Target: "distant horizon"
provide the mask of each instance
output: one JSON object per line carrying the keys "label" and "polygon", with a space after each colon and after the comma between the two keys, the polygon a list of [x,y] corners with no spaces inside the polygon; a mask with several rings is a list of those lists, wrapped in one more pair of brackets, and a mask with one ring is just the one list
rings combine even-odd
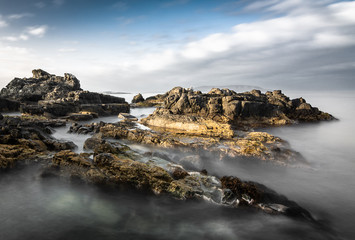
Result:
{"label": "distant horizon", "polygon": [[355,88],[355,1],[319,0],[260,0],[242,1],[220,0],[155,0],[151,1],[135,0],[108,0],[103,2],[75,0],[5,0],[0,3],[0,88],[4,87],[14,78],[32,77],[31,70],[40,68],[50,73],[61,76],[66,72],[74,74],[80,80],[83,89],[100,92],[110,90],[123,92],[164,91],[175,86],[187,87],[213,85],[217,82],[220,86],[237,85],[254,85],[266,89],[299,90],[350,90]]}

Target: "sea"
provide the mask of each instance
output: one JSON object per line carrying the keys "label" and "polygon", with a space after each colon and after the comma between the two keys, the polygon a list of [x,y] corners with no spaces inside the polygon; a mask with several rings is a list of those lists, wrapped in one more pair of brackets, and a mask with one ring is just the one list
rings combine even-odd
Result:
{"label": "sea", "polygon": [[[256,131],[264,131],[286,140],[292,149],[299,152],[306,159],[307,164],[300,166],[282,166],[260,161],[247,161],[239,158],[220,160],[203,152],[198,168],[207,170],[209,174],[217,176],[232,175],[244,180],[261,183],[296,202],[311,213],[317,221],[316,224],[279,215],[270,215],[251,209],[227,207],[205,201],[182,201],[173,199],[167,196],[158,196],[132,189],[115,189],[76,182],[71,182],[56,178],[40,178],[41,168],[40,164],[0,172],[0,240],[37,239],[171,239],[320,239],[355,239],[355,102],[355,92],[351,91],[288,91],[284,93],[292,98],[302,97],[321,110],[330,113],[339,120],[316,123],[301,123],[288,126],[254,129]],[[77,152],[83,151],[81,146],[88,136],[67,133],[68,127],[56,129],[55,137],[73,141],[79,146]],[[154,151],[161,151],[175,159],[179,151],[142,146],[132,144],[132,148]],[[154,108],[133,108],[131,114],[141,118],[153,112]],[[96,121],[114,122],[118,120],[116,116],[98,118]],[[134,94],[118,94],[130,101]],[[185,168],[192,167],[187,162]],[[146,97],[155,93],[143,94]]]}

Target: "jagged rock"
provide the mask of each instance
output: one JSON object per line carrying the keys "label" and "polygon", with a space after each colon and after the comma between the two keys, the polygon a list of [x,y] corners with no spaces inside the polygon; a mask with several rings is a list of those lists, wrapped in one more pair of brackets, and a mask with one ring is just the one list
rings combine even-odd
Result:
{"label": "jagged rock", "polygon": [[40,69],[36,69],[38,70],[33,70],[33,77],[20,79],[21,78],[16,78],[9,83],[6,87],[1,90],[0,96],[21,102],[25,102],[27,101],[32,102],[36,102],[44,99],[47,94],[51,92],[55,89],[64,93],[77,90],[81,90],[79,80],[73,76],[69,77],[61,77],[50,74]]}
{"label": "jagged rock", "polygon": [[[213,120],[220,123],[227,123],[237,127],[258,127],[262,126],[290,124],[296,121],[311,121],[330,120],[335,118],[329,114],[322,112],[317,108],[313,107],[302,98],[291,100],[280,91],[282,90],[277,90],[263,94],[258,90],[242,93],[237,93],[228,89],[212,89],[209,93],[205,94],[180,87],[176,87],[165,94],[163,109],[158,109],[151,115],[143,121],[148,125],[151,122],[156,124],[152,126],[159,127],[157,123],[162,125],[160,127],[168,128],[162,118],[166,118],[166,121],[172,120],[169,114],[190,116]],[[157,117],[161,118],[159,122],[153,120]]]}
{"label": "jagged rock", "polygon": [[261,209],[267,213],[278,214],[284,214],[291,217],[311,221],[315,221],[311,214],[305,209],[301,207],[293,201],[291,201],[284,196],[278,194],[274,191],[261,184],[253,182],[247,182],[243,181],[236,177],[229,176],[225,176],[221,178],[222,188],[231,190],[235,196],[241,200],[240,202],[246,204],[252,205],[257,207]]}
{"label": "jagged rock", "polygon": [[72,142],[60,141],[55,139],[46,133],[48,127],[62,126],[58,121],[54,121],[35,119],[30,119],[15,117],[5,117],[0,123],[0,167],[3,168],[13,167],[17,161],[29,161],[35,159],[47,157],[50,151],[59,151],[67,149],[73,149],[77,146]]}
{"label": "jagged rock", "polygon": [[[123,98],[87,91],[83,91],[80,87],[80,82],[73,74],[65,73],[63,77],[52,75],[40,69],[33,70],[33,78],[16,78],[9,83],[6,87],[1,90],[0,97],[18,101],[22,103],[21,112],[29,114],[44,115],[50,117],[60,117],[65,116],[71,113],[76,113],[80,111],[88,111],[95,112],[100,115],[110,115],[117,114],[121,112],[129,112],[129,106]],[[19,103],[17,107],[14,103],[8,105],[18,109],[19,107]],[[0,111],[2,106],[2,102],[0,105]],[[77,117],[81,119],[86,116],[81,117]]]}
{"label": "jagged rock", "polygon": [[137,95],[133,97],[132,102],[133,103],[137,103],[145,101],[145,100],[142,95],[143,94],[138,93],[140,94],[137,94]]}

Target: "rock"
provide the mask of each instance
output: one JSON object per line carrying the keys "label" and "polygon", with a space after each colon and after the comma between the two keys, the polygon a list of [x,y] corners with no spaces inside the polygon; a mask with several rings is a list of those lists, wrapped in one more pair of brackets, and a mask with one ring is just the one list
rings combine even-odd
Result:
{"label": "rock", "polygon": [[[158,109],[144,121],[148,124],[158,117],[161,118],[166,116],[163,115],[171,114],[175,116],[181,116],[198,117],[215,121],[219,123],[230,124],[234,127],[244,128],[259,127],[274,125],[281,125],[290,124],[296,121],[313,121],[328,120],[335,119],[330,114],[324,113],[313,107],[302,98],[291,100],[280,91],[282,90],[277,90],[263,94],[258,90],[242,93],[237,93],[228,89],[220,89],[214,88],[209,93],[204,94],[187,89],[177,87],[164,94],[164,104],[162,109]],[[166,121],[156,121],[154,126],[159,127],[168,128]],[[168,119],[174,119],[169,116]]]}
{"label": "rock", "polygon": [[123,119],[125,121],[139,121],[137,120],[139,119],[134,116],[127,113],[120,113],[118,116],[118,118]]}
{"label": "rock", "polygon": [[133,97],[132,102],[133,103],[139,103],[145,101],[145,100],[142,95],[143,94],[138,93],[140,94],[137,94],[137,95]]}
{"label": "rock", "polygon": [[159,167],[152,166],[142,163],[138,162],[128,159],[121,159],[109,153],[102,153],[95,156],[94,161],[94,165],[98,167],[104,174],[108,176],[110,182],[113,182],[117,184],[129,184],[133,186],[141,189],[145,189],[152,190],[153,192],[158,194],[166,191],[173,180],[169,174],[163,169]]}
{"label": "rock", "polygon": [[2,114],[0,112],[0,121],[4,119],[2,118],[4,118]]}
{"label": "rock", "polygon": [[20,108],[20,102],[13,100],[11,100],[0,97],[0,112],[5,112],[18,111]]}
{"label": "rock", "polygon": [[91,167],[92,164],[88,158],[84,157],[84,155],[80,155],[69,150],[64,150],[55,154],[52,160],[54,164],[58,165],[67,166],[75,165],[87,168]]}
{"label": "rock", "polygon": [[176,180],[182,179],[186,177],[187,176],[189,176],[189,173],[185,170],[181,168],[175,168],[175,169],[172,174],[172,177]]}
{"label": "rock", "polygon": [[[44,115],[52,118],[66,116],[72,113],[77,113],[81,111],[89,112],[94,112],[100,115],[110,115],[117,114],[121,112],[129,112],[129,105],[125,102],[124,98],[117,97],[94,92],[84,91],[80,88],[80,81],[73,75],[68,73],[64,73],[64,77],[52,75],[40,69],[33,70],[33,78],[16,78],[9,83],[6,87],[1,90],[0,97],[9,99],[7,105],[13,109],[18,110],[21,102],[21,112],[29,114]],[[77,115],[70,117],[74,120],[82,120],[90,117]],[[0,102],[0,111],[3,108],[2,104],[5,104],[5,100]]]}
{"label": "rock", "polygon": [[67,119],[75,121],[86,121],[94,119],[92,118],[94,117],[90,114],[85,114],[75,113],[71,113],[73,114],[69,114],[69,117],[68,115]]}
{"label": "rock", "polygon": [[220,123],[213,120],[200,117],[196,116],[176,115],[170,113],[170,112],[157,109],[153,114],[146,118],[141,120],[142,123],[148,126],[153,127],[164,128],[164,130],[173,132],[177,134],[182,134],[196,136],[221,137],[219,138],[233,138],[234,132],[230,124],[224,123]]}

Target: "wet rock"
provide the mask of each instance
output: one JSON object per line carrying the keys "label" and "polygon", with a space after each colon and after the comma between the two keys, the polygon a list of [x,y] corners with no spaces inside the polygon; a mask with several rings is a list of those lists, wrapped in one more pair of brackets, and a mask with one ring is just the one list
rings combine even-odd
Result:
{"label": "wet rock", "polygon": [[102,134],[97,134],[85,140],[83,147],[86,150],[92,150],[94,149],[99,145],[105,142],[102,138]]}
{"label": "wet rock", "polygon": [[189,173],[185,170],[181,168],[175,168],[175,169],[172,174],[172,177],[176,180],[182,179],[186,177],[187,176],[189,176]]}
{"label": "wet rock", "polygon": [[112,154],[106,153],[102,153],[95,156],[94,161],[94,165],[96,166],[108,177],[108,181],[113,182],[117,184],[129,184],[138,188],[151,190],[156,193],[165,192],[173,180],[169,174],[163,169],[159,167],[152,166],[142,163],[134,161],[130,159],[121,159],[116,156]]}
{"label": "wet rock", "polygon": [[291,217],[309,221],[313,222],[315,221],[311,214],[305,209],[301,207],[293,201],[291,201],[284,196],[279,194],[263,185],[253,182],[245,182],[236,177],[227,177],[225,176],[221,178],[222,188],[231,190],[237,197],[239,199],[241,199],[240,204],[244,203],[255,207],[259,208],[267,213],[272,214],[284,214]]}
{"label": "wet rock", "polygon": [[125,121],[139,121],[137,120],[139,119],[134,116],[127,113],[120,113],[118,116],[118,118],[123,119]]}
{"label": "wet rock", "polygon": [[75,165],[87,168],[91,167],[92,164],[88,158],[73,152],[69,150],[64,150],[55,154],[52,160],[54,164],[58,165],[67,166]]}
{"label": "wet rock", "polygon": [[144,101],[145,100],[142,95],[143,94],[138,93],[140,94],[137,94],[137,95],[133,97],[132,102],[133,103],[139,103]]}

